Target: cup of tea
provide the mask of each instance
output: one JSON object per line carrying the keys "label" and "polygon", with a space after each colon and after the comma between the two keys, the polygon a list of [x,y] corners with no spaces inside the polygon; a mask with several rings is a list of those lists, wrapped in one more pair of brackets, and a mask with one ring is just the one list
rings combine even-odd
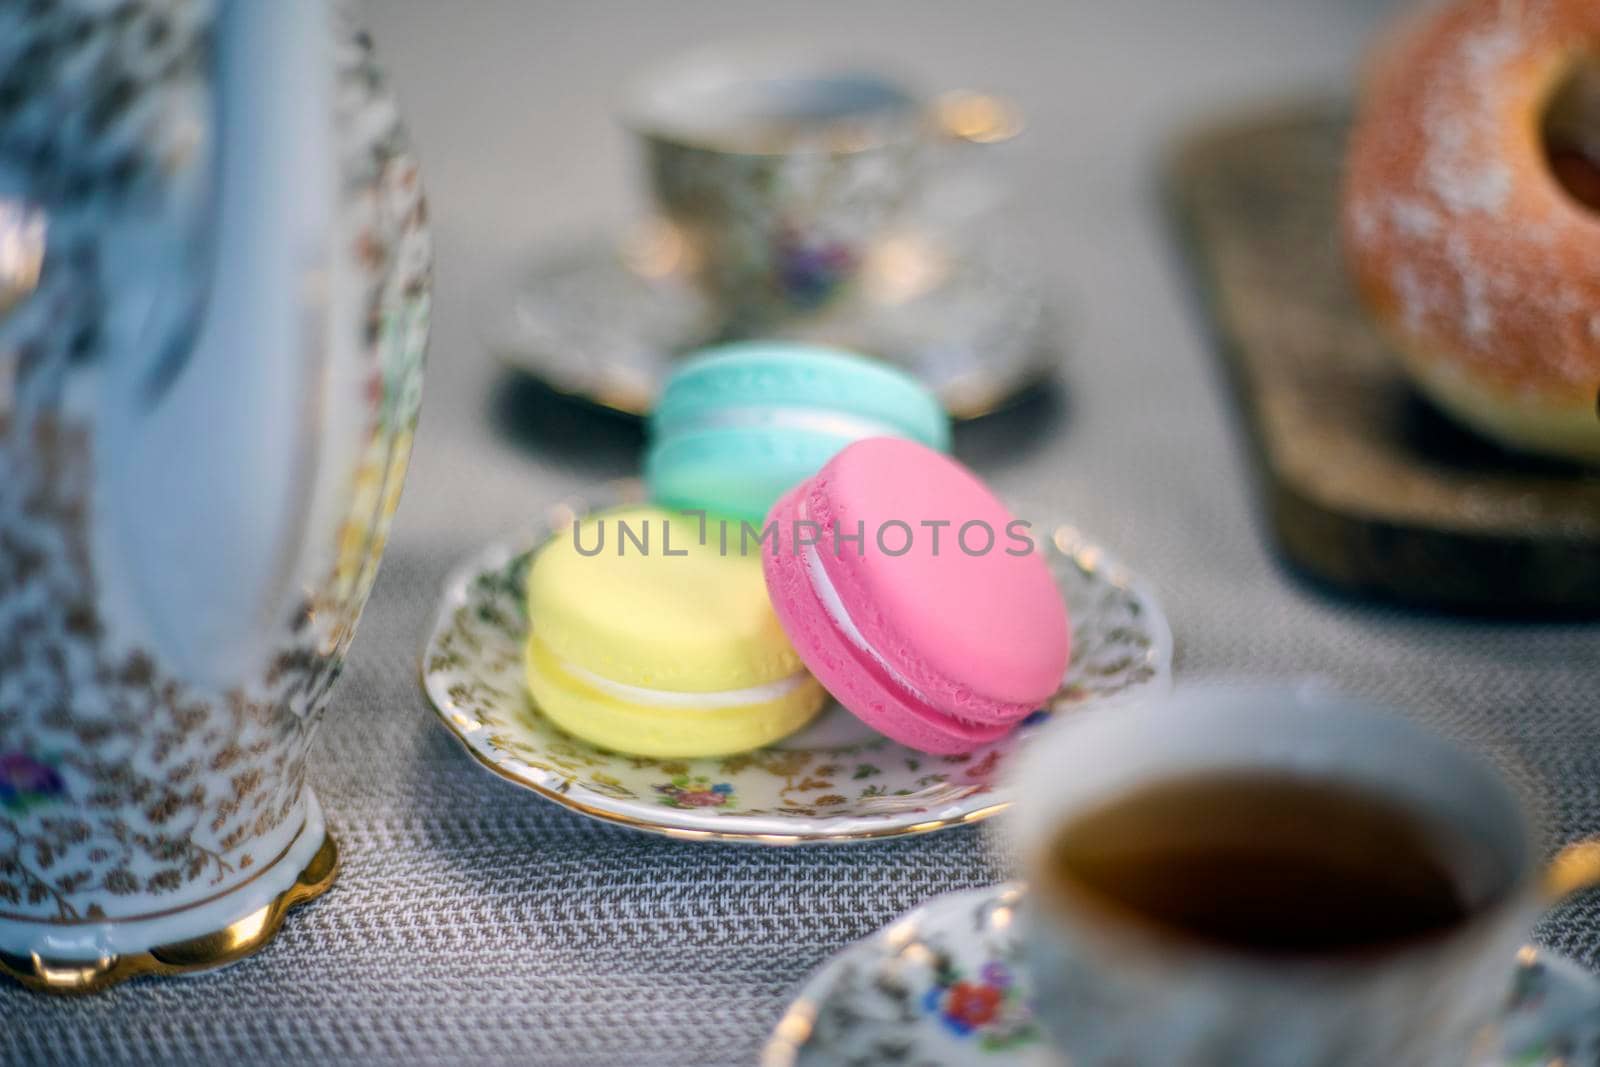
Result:
{"label": "cup of tea", "polygon": [[681,245],[681,261],[719,311],[726,336],[748,334],[765,324],[819,309],[848,292],[874,248],[914,204],[934,162],[932,148],[949,141],[992,143],[1009,139],[1021,127],[1016,111],[1008,103],[984,94],[955,91],[930,100],[868,64],[837,63],[781,52],[748,50],[694,53],[640,78],[624,95],[621,118],[640,142],[650,194]]}
{"label": "cup of tea", "polygon": [[1186,1064],[1195,1067],[1465,1064],[1506,996],[1515,954],[1555,895],[1594,883],[1594,845],[1577,845],[1548,870],[1535,820],[1515,791],[1486,762],[1396,714],[1312,687],[1225,687],[1195,688],[1158,702],[1069,721],[1036,738],[1018,771],[1012,826],[1030,875],[1023,938],[1040,1024],[1076,1067]]}

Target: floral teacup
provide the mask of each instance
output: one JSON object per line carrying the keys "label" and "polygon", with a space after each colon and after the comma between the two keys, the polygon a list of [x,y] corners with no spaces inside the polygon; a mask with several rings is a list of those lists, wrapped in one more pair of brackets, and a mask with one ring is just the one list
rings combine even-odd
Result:
{"label": "floral teacup", "polygon": [[[1033,883],[1019,910],[1022,953],[1035,992],[1034,1017],[1076,1066],[1119,1067],[1180,1063],[1201,1067],[1330,1067],[1347,1064],[1441,1067],[1469,1062],[1503,1004],[1506,968],[1551,900],[1595,883],[1600,852],[1592,842],[1571,845],[1545,869],[1540,828],[1519,795],[1487,762],[1397,715],[1314,685],[1215,685],[1183,687],[1170,697],[1059,723],[1036,739],[1019,769],[1015,787],[1022,796],[1012,823]],[[1088,879],[1055,845],[1062,829],[1142,787],[1207,778],[1249,781],[1253,775],[1337,788],[1347,810],[1356,796],[1384,798],[1387,826],[1402,818],[1428,829],[1428,838],[1378,840],[1370,823],[1355,838],[1325,816],[1310,822],[1282,806],[1273,817],[1237,804],[1227,809],[1234,824],[1248,812],[1253,835],[1295,833],[1308,854],[1350,856],[1349,844],[1360,841],[1390,870],[1425,848],[1457,884],[1462,909],[1449,922],[1380,939],[1327,942],[1296,952],[1268,951],[1245,936],[1207,938]],[[1141,815],[1152,839],[1193,848],[1205,822],[1193,807],[1180,825]],[[1333,921],[1314,904],[1280,889],[1280,901],[1308,931]],[[1241,867],[1231,877],[1241,884],[1261,874]]]}
{"label": "floral teacup", "polygon": [[783,318],[820,309],[846,293],[874,250],[914,202],[931,165],[928,149],[943,139],[988,143],[1007,139],[1019,128],[1014,110],[999,100],[973,93],[945,94],[936,105],[874,69],[757,51],[737,55],[699,52],[640,80],[626,96],[623,120],[642,142],[649,185],[661,213],[673,227],[687,266],[721,314],[724,334],[739,336]]}

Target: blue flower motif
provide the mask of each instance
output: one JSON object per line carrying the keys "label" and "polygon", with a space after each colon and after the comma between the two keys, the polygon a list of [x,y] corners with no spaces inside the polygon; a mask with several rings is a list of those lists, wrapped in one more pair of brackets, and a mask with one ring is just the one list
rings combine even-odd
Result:
{"label": "blue flower motif", "polygon": [[723,795],[730,795],[733,791],[733,786],[728,783],[720,783],[713,786],[711,791]]}
{"label": "blue flower motif", "polygon": [[840,287],[845,277],[855,268],[858,258],[853,249],[839,242],[813,242],[793,228],[785,226],[779,236],[777,275],[781,290],[791,303],[802,308],[816,307],[827,301]]}
{"label": "blue flower motif", "polygon": [[927,990],[922,999],[923,1010],[938,1017],[939,1021],[958,1036],[964,1037],[971,1033],[972,1027],[964,1020],[945,1011],[944,1004],[946,989],[940,986],[936,986]]}
{"label": "blue flower motif", "polygon": [[61,774],[52,766],[26,753],[14,752],[0,755],[0,808],[16,811],[25,810],[31,805],[65,797],[67,784]]}

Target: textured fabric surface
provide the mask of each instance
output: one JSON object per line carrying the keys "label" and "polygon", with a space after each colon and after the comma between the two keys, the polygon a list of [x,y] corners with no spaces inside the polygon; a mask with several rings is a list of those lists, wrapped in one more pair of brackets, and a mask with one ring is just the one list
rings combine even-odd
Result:
{"label": "textured fabric surface", "polygon": [[[372,24],[409,116],[432,192],[440,253],[435,341],[416,461],[389,554],[313,759],[311,775],[343,849],[344,871],[332,893],[295,915],[267,952],[221,973],[185,981],[141,981],[90,1000],[51,1000],[0,987],[0,1063],[324,1063],[749,1064],[796,983],[835,950],[933,894],[1004,878],[1008,859],[985,831],[967,828],[909,841],[800,852],[677,844],[595,824],[482,772],[434,720],[417,686],[417,654],[440,582],[453,564],[560,492],[638,469],[638,427],[563,404],[499,371],[476,338],[482,309],[531,244],[628,217],[638,184],[607,104],[618,82],[651,57],[726,35],[870,48],[937,86],[971,85],[1010,92],[1028,113],[1029,134],[999,159],[1016,177],[1008,222],[1035,238],[1038,262],[1068,314],[1066,388],[958,432],[955,451],[1008,494],[1048,502],[1149,575],[1164,598],[1178,638],[1180,675],[1316,675],[1406,708],[1439,730],[1481,748],[1547,798],[1562,838],[1600,831],[1600,627],[1471,621],[1422,615],[1330,596],[1285,574],[1262,539],[1238,430],[1162,214],[1155,175],[1170,134],[1216,108],[1344,84],[1381,6],[1372,0],[1130,0],[1114,3],[664,4],[551,5],[513,0],[375,0]],[[1600,964],[1600,897],[1563,907],[1541,929],[1542,942]]]}

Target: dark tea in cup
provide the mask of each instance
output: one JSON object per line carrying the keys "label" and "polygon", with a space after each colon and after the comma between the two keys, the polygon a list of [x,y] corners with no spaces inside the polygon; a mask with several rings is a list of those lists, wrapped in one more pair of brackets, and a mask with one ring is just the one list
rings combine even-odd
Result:
{"label": "dark tea in cup", "polygon": [[[1068,818],[1045,849],[1040,887],[1047,895],[1073,899],[1161,932],[1243,952],[1293,955],[1366,951],[1412,942],[1452,930],[1490,901],[1496,879],[1483,879],[1484,868],[1495,863],[1492,851],[1476,848],[1459,831],[1383,793],[1341,781],[1254,770],[1219,770],[1142,783]],[[1513,872],[1504,870],[1498,886],[1508,888]]]}

